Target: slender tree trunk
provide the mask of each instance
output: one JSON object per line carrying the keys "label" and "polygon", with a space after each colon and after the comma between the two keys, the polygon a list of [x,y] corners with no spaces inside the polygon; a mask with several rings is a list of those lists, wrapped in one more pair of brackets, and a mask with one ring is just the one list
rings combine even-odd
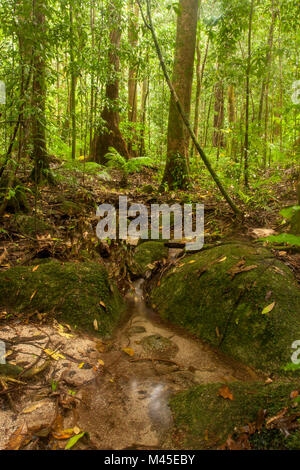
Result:
{"label": "slender tree trunk", "polygon": [[110,41],[111,47],[109,53],[110,76],[106,85],[106,90],[105,95],[106,99],[106,103],[101,115],[102,120],[105,122],[105,128],[102,127],[97,129],[94,139],[94,143],[91,150],[91,159],[101,164],[106,163],[105,156],[108,152],[109,147],[113,147],[124,157],[128,159],[129,155],[126,143],[121,134],[119,127],[120,118],[119,111],[119,81],[120,61],[118,51],[120,47],[121,34],[120,21],[120,14],[118,6],[111,6],[111,19],[112,29],[110,33]]}
{"label": "slender tree trunk", "polygon": [[219,153],[219,149],[224,146],[224,136],[222,131],[224,124],[224,86],[222,81],[219,81],[215,86],[215,94],[214,117],[214,123],[213,142],[213,147],[218,148],[218,155]]}
{"label": "slender tree trunk", "polygon": [[146,111],[147,99],[149,91],[149,87],[148,78],[143,79],[142,88],[141,100],[140,117],[140,122],[142,126],[139,139],[140,140],[139,145],[139,154],[140,156],[144,156],[146,152],[145,143],[145,135],[146,115]]}
{"label": "slender tree trunk", "polygon": [[72,126],[72,140],[71,138],[72,146],[72,150],[71,152],[72,160],[75,160],[76,154],[76,89],[77,79],[75,67],[74,54],[74,35],[73,12],[73,8],[70,2],[69,12],[70,18],[70,57],[71,79],[70,102],[70,111]]}
{"label": "slender tree trunk", "polygon": [[251,0],[250,12],[249,17],[248,42],[248,53],[246,75],[246,106],[245,129],[244,152],[244,182],[246,187],[249,187],[249,126],[249,115],[250,93],[250,82],[251,66],[252,44],[252,27],[254,8],[254,0]]}
{"label": "slender tree trunk", "polygon": [[32,103],[33,111],[31,119],[32,121],[32,131],[33,153],[35,163],[35,167],[32,175],[35,181],[39,182],[42,178],[46,176],[45,170],[49,169],[49,162],[46,141],[46,119],[45,115],[46,99],[46,81],[45,77],[46,73],[45,52],[45,37],[46,29],[45,16],[46,2],[42,0],[33,0],[33,23],[34,27],[33,50],[33,72],[32,95]]}
{"label": "slender tree trunk", "polygon": [[[177,28],[176,45],[172,83],[179,100],[182,104],[185,115],[189,119],[190,111],[194,60],[196,40],[198,11],[198,0],[180,0],[181,11],[177,18]],[[171,96],[169,112],[168,129],[168,137],[167,160],[163,179],[163,183],[167,183],[169,188],[186,188],[189,182],[188,168],[189,135],[179,113],[173,96]]]}
{"label": "slender tree trunk", "polygon": [[236,161],[236,155],[237,145],[235,133],[236,129],[236,109],[235,94],[234,87],[231,83],[228,88],[228,119],[231,132],[230,133],[228,140],[228,153],[232,155],[234,161],[235,159]]}
{"label": "slender tree trunk", "polygon": [[[132,125],[132,141],[128,145],[128,152],[134,156],[137,156],[137,136],[136,132],[135,125],[137,121],[137,71],[138,65],[130,63],[129,71],[128,76],[128,120]],[[138,24],[139,8],[135,0],[129,0],[129,16],[128,39],[130,45],[133,51],[136,50],[138,42]]]}
{"label": "slender tree trunk", "polygon": [[[196,46],[197,67],[196,70],[196,93],[195,104],[194,127],[194,132],[197,139],[198,139],[199,135],[200,108],[200,103],[202,84],[207,57],[208,53],[209,45],[209,39],[207,39],[204,58],[202,64],[201,68],[201,57],[200,44],[200,40],[198,39]],[[195,147],[196,146],[192,145],[192,149],[191,156],[193,156],[195,151]]]}

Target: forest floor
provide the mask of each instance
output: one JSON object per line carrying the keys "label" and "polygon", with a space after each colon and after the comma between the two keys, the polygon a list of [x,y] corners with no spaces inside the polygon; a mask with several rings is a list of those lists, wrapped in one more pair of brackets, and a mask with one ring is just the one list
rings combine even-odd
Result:
{"label": "forest floor", "polygon": [[[29,315],[17,314],[4,310],[0,311],[0,339],[9,345],[9,355],[16,363],[25,362],[30,365],[30,357],[38,357],[37,365],[45,365],[28,381],[20,377],[7,383],[1,379],[0,404],[0,449],[63,449],[69,438],[88,432],[90,439],[81,438],[76,447],[86,449],[147,449],[170,448],[170,431],[172,427],[172,415],[168,405],[170,395],[196,384],[265,381],[269,378],[228,357],[182,330],[164,322],[147,306],[143,297],[143,281],[132,278],[128,265],[134,243],[100,243],[96,236],[96,205],[107,203],[117,204],[120,195],[127,195],[129,204],[138,202],[149,205],[153,203],[200,202],[205,204],[205,244],[214,244],[233,240],[253,241],[267,234],[283,232],[279,209],[296,203],[292,177],[288,172],[282,174],[282,180],[273,190],[265,207],[244,206],[245,216],[243,221],[236,220],[224,202],[216,202],[214,195],[196,186],[189,192],[158,193],[158,184],[153,182],[155,171],[149,169],[130,177],[128,188],[120,189],[118,171],[114,172],[112,181],[104,182],[97,176],[77,174],[72,182],[60,183],[54,187],[46,187],[35,197],[33,191],[28,198],[33,216],[17,217],[9,213],[4,216],[0,237],[0,270],[4,271],[18,265],[39,264],[41,259],[55,258],[63,262],[69,261],[78,262],[90,259],[104,264],[127,301],[127,315],[112,337],[101,341],[96,334],[84,334],[67,327],[61,328],[52,318],[37,312]],[[166,355],[144,354],[143,338],[150,336],[170,342],[171,352]],[[300,253],[283,249],[274,251],[275,256],[288,265],[300,282]],[[41,350],[55,351],[47,362],[42,357]],[[169,257],[175,255],[170,248]]]}

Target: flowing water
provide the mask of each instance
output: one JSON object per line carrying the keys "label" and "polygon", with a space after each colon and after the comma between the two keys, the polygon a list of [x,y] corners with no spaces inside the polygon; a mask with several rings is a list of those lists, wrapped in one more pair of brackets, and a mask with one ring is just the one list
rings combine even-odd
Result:
{"label": "flowing water", "polygon": [[101,355],[104,362],[104,373],[92,384],[83,389],[81,405],[78,410],[78,423],[81,428],[89,431],[94,446],[99,449],[141,449],[162,448],[170,446],[169,438],[172,427],[172,414],[168,404],[171,395],[194,385],[214,382],[227,383],[238,380],[249,381],[256,379],[255,373],[244,366],[226,357],[206,344],[196,339],[180,329],[164,323],[159,318],[157,314],[147,307],[143,295],[143,280],[137,280],[133,290],[128,296],[128,320],[106,351]]}

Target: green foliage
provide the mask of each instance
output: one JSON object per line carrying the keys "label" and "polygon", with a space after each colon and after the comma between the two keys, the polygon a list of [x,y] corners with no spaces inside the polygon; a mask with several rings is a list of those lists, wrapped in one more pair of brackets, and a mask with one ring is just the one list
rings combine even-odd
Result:
{"label": "green foliage", "polygon": [[285,233],[283,233],[279,235],[274,235],[261,239],[262,240],[278,244],[285,244],[293,246],[300,246],[300,236],[296,236],[291,234]]}
{"label": "green foliage", "polygon": [[280,215],[282,215],[285,219],[290,220],[291,220],[298,211],[300,211],[300,206],[293,206],[291,207],[285,208],[280,211]]}
{"label": "green foliage", "polygon": [[117,169],[122,172],[124,182],[127,182],[127,178],[129,174],[140,172],[143,167],[149,167],[153,166],[153,162],[151,158],[147,157],[138,157],[127,160],[117,152],[117,150],[110,146],[109,151],[105,156],[107,163],[107,167]]}

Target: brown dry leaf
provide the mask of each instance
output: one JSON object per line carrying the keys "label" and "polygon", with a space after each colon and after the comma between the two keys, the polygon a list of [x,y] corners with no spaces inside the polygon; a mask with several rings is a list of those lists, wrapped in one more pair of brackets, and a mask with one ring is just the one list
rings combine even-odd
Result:
{"label": "brown dry leaf", "polygon": [[266,414],[266,410],[262,409],[261,408],[258,412],[256,420],[256,428],[253,433],[257,430],[261,430],[261,429],[263,426],[265,419]]}
{"label": "brown dry leaf", "polygon": [[99,330],[98,323],[99,322],[95,319],[93,323],[94,328],[97,332]]}
{"label": "brown dry leaf", "polygon": [[100,301],[99,303],[105,310],[106,308],[106,304],[102,301]]}
{"label": "brown dry leaf", "polygon": [[272,291],[268,291],[265,297],[265,301],[271,300],[270,299],[272,295]]}
{"label": "brown dry leaf", "polygon": [[297,398],[299,395],[299,391],[297,390],[293,391],[292,391],[290,395],[290,398],[293,399]]}
{"label": "brown dry leaf", "polygon": [[3,259],[4,261],[7,255],[7,251],[5,247],[4,250],[2,254],[0,256],[0,263],[2,263]]}
{"label": "brown dry leaf", "polygon": [[39,265],[35,266],[32,270],[32,272],[38,271],[37,270],[39,267]]}
{"label": "brown dry leaf", "polygon": [[277,421],[283,417],[284,417],[288,410],[288,408],[286,407],[277,414],[277,415],[270,418],[266,421],[266,425],[267,427],[272,423],[276,421]]}
{"label": "brown dry leaf", "polygon": [[107,346],[103,343],[102,342],[100,339],[98,342],[97,340],[96,347],[97,351],[101,353],[105,352],[107,348]]}
{"label": "brown dry leaf", "polygon": [[26,423],[24,422],[11,436],[5,448],[7,450],[18,450],[29,440],[31,436],[28,433],[28,429]]}
{"label": "brown dry leaf", "polygon": [[231,280],[233,280],[235,276],[239,274],[244,272],[248,272],[257,268],[257,265],[245,266],[244,266],[246,262],[245,260],[240,260],[239,262],[227,271],[227,273],[231,276]]}
{"label": "brown dry leaf", "polygon": [[232,393],[228,387],[229,386],[224,386],[219,389],[218,395],[225,399],[234,400],[233,394]]}

